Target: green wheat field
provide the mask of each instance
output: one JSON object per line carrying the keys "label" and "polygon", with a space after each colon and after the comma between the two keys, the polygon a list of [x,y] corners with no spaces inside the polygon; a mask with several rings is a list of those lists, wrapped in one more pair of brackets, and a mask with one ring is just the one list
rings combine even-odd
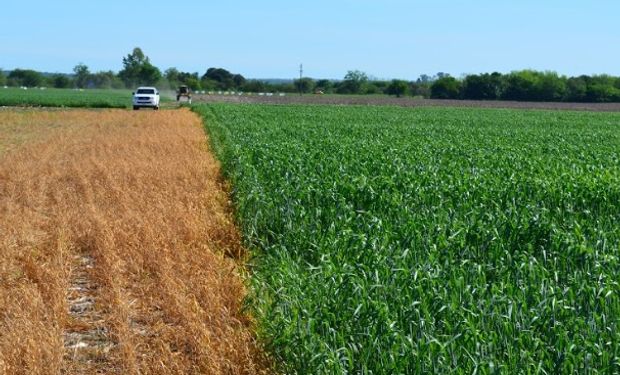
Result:
{"label": "green wheat field", "polygon": [[258,319],[258,332],[286,373],[382,374],[439,373],[611,373],[620,371],[620,288],[617,280],[620,273],[620,113],[424,108],[313,106],[274,106],[211,104],[192,107],[203,116],[213,147],[231,184],[238,222],[252,254],[249,267],[252,294],[247,306]]}

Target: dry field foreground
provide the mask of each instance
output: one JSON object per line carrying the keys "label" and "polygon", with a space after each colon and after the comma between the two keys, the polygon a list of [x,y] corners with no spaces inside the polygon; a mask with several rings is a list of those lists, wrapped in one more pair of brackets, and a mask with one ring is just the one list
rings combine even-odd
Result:
{"label": "dry field foreground", "polygon": [[113,111],[0,112],[0,374],[82,374],[86,373],[149,374],[177,373],[250,374],[263,372],[251,330],[251,321],[241,312],[244,290],[236,263],[243,257],[238,234],[232,224],[228,199],[220,180],[218,164],[209,152],[200,120],[188,110],[131,112]]}

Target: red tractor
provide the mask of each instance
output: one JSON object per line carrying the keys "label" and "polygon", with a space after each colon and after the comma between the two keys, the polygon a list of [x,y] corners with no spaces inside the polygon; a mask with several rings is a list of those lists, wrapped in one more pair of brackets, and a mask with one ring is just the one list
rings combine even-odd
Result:
{"label": "red tractor", "polygon": [[179,101],[183,97],[187,98],[188,103],[191,104],[192,99],[191,94],[191,90],[188,86],[184,85],[183,85],[178,88],[178,89],[176,93],[176,100]]}

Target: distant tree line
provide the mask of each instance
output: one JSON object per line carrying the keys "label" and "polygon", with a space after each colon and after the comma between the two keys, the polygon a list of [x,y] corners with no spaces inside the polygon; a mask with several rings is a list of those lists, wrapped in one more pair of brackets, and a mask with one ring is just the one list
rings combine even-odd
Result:
{"label": "distant tree line", "polygon": [[123,58],[123,69],[117,73],[109,70],[92,73],[86,64],[80,63],[74,67],[73,74],[47,74],[27,69],[15,69],[6,75],[0,70],[0,86],[24,87],[80,88],[79,89],[91,88],[112,89],[133,88],[139,85],[155,85],[162,81],[163,77],[161,71],[151,63],[149,59],[140,48],[135,48],[132,52]]}
{"label": "distant tree line", "polygon": [[122,59],[123,69],[117,73],[110,71],[90,72],[89,67],[81,63],[75,66],[72,74],[46,74],[26,69],[16,69],[5,74],[0,69],[0,86],[11,86],[71,88],[134,88],[139,85],[156,85],[161,88],[175,88],[181,85],[188,85],[192,90],[216,91],[277,92],[315,94],[354,94],[361,95],[376,94],[441,99],[540,101],[594,102],[620,102],[620,77],[601,75],[571,77],[561,76],[554,72],[543,72],[531,70],[516,71],[507,74],[497,73],[470,74],[458,79],[442,72],[433,76],[421,75],[416,81],[396,80],[377,80],[358,70],[350,70],[342,80],[316,79],[305,77],[300,79],[272,81],[249,79],[222,68],[210,67],[202,75],[197,72],[183,72],[173,67],[161,72],[139,48],[134,48],[132,52]]}
{"label": "distant tree line", "polygon": [[442,77],[432,82],[430,89],[430,97],[441,99],[500,100],[529,101],[601,102],[620,102],[620,78],[607,75],[602,75],[570,77],[561,76],[554,72],[542,72],[530,70],[525,70],[504,74],[500,73],[469,75],[460,80],[449,76]]}

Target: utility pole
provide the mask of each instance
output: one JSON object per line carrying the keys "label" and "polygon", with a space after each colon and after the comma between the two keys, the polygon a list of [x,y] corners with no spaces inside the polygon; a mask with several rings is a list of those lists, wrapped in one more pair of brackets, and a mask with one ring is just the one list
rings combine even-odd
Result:
{"label": "utility pole", "polygon": [[302,96],[302,86],[303,68],[303,64],[300,64],[300,69],[299,71],[300,73],[298,85],[299,89],[299,95]]}

